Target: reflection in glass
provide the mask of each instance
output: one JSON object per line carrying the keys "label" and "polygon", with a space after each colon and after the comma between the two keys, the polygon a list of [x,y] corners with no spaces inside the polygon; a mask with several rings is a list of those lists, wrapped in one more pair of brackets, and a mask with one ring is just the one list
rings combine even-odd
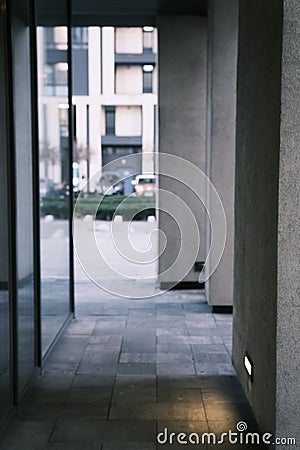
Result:
{"label": "reflection in glass", "polygon": [[41,302],[42,324],[42,350],[44,355],[51,344],[67,318],[70,310],[69,301],[69,206],[69,162],[70,154],[69,147],[68,114],[68,50],[67,27],[59,26],[55,27],[37,27],[38,55],[39,132],[39,155],[41,228]]}
{"label": "reflection in glass", "polygon": [[34,287],[33,278],[34,267],[33,252],[33,203],[32,180],[32,158],[31,87],[30,60],[30,31],[28,26],[29,20],[29,0],[21,3],[17,0],[12,0],[11,10],[19,14],[13,14],[12,21],[13,72],[14,114],[15,166],[16,180],[15,190],[16,200],[16,221],[17,291],[18,348],[18,388],[20,394],[31,378],[35,363],[35,357],[34,353],[35,343]]}
{"label": "reflection in glass", "polygon": [[[0,350],[0,425],[12,406],[11,390],[10,383],[11,378],[10,363],[10,320],[9,307],[8,284],[9,271],[8,270],[8,217],[7,191],[7,172],[6,174],[8,145],[6,132],[7,128],[7,122],[5,113],[6,91],[4,70],[0,70],[0,140],[1,144],[0,149],[0,158],[1,162],[0,169],[0,201],[1,205],[0,226],[1,231],[0,236],[0,334],[0,341],[1,345]],[[2,36],[4,16],[0,14],[0,67],[4,68],[4,37]]]}

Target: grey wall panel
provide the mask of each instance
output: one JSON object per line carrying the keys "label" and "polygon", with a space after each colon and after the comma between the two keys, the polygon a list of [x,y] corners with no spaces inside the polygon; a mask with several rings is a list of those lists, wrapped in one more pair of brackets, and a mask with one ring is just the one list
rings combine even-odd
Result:
{"label": "grey wall panel", "polygon": [[[247,0],[240,2],[239,31],[236,148],[235,219],[235,238],[233,348],[233,359],[236,370],[261,428],[270,432],[275,432],[276,356],[277,290],[277,233],[278,211],[278,182],[280,134],[280,80],[281,58],[281,28],[282,6],[280,0]],[[250,382],[243,364],[245,352],[249,353],[254,365],[254,374],[253,383]]]}

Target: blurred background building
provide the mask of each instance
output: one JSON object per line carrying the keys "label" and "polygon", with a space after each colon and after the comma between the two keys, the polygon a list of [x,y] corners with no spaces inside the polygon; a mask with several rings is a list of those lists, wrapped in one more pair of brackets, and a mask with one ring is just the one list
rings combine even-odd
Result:
{"label": "blurred background building", "polygon": [[[145,172],[154,173],[154,157],[148,154],[156,150],[157,92],[157,30],[151,26],[122,28],[106,27],[72,27],[73,94],[74,122],[73,131],[74,137],[73,184],[81,188],[93,173],[110,163],[108,170],[125,177]],[[68,93],[67,27],[38,27],[38,49],[40,117],[40,177],[50,185],[67,181],[68,139],[68,104],[66,100]],[[147,151],[147,156],[135,159],[135,165],[127,165],[126,156]],[[92,192],[96,186],[90,186]]]}

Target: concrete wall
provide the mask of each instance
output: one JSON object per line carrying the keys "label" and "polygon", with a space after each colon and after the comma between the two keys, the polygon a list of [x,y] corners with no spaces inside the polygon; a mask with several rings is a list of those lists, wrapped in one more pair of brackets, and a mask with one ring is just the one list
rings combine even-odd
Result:
{"label": "concrete wall", "polygon": [[[280,111],[281,28],[282,4],[280,0],[245,0],[240,2],[239,23],[239,38],[237,88],[236,170],[235,195],[235,227],[233,349],[233,361],[241,382],[252,407],[261,429],[271,432],[275,432],[276,380],[276,333],[277,311],[277,233],[278,211],[278,174]],[[242,362],[246,351],[254,363],[254,379],[251,385]]]}
{"label": "concrete wall", "polygon": [[[235,161],[236,81],[237,51],[238,9],[238,0],[211,0],[209,4],[208,58],[207,121],[207,175],[217,190],[224,207],[227,224],[227,235],[226,244],[221,262],[211,278],[206,283],[206,294],[209,305],[233,305],[233,267],[234,245],[234,183]],[[207,253],[210,245],[210,222],[207,226]]]}
{"label": "concrete wall", "polygon": [[[300,25],[300,3],[295,0],[284,0],[283,40],[281,108],[281,137],[279,187],[278,255],[278,292],[277,315],[277,392],[276,410],[277,414],[276,427],[277,436],[295,437],[299,447],[300,439],[299,419],[300,415],[300,387],[299,378],[300,356],[300,273],[299,269],[300,255],[299,247],[300,239],[300,161],[299,157],[300,141],[300,39],[299,31]],[[278,448],[287,448],[283,446]]]}
{"label": "concrete wall", "polygon": [[[159,151],[187,159],[205,172],[205,140],[206,118],[206,23],[205,19],[194,16],[163,16],[158,18],[159,38]],[[160,188],[172,192],[180,197],[193,211],[200,230],[202,243],[198,259],[203,260],[205,256],[205,217],[204,208],[188,187],[175,180],[161,176],[160,181]],[[168,242],[167,246],[159,261],[159,272],[166,270],[175,259],[179,251],[181,239],[179,230],[171,216],[160,212],[159,227],[166,235]],[[160,277],[160,282],[163,286],[173,282],[180,281],[179,274],[175,272]],[[160,193],[159,200],[159,208],[169,208],[170,204],[170,198]],[[197,281],[200,275],[192,269],[183,281]],[[159,171],[169,171],[173,170],[167,163],[168,167],[159,167]],[[182,233],[189,237],[189,229],[181,229]],[[188,245],[195,247],[198,243],[190,241]]]}

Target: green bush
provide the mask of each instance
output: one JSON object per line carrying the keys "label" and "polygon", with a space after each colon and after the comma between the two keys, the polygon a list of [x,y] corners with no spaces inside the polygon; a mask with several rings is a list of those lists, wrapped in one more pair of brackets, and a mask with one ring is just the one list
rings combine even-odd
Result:
{"label": "green bush", "polygon": [[[79,197],[77,201],[76,212],[79,217],[83,217],[86,215],[93,215],[99,204],[96,217],[101,220],[111,220],[115,214],[122,215],[124,220],[128,220],[134,218],[134,220],[144,220],[149,216],[155,216],[155,197],[144,197],[146,196],[129,197],[121,195],[108,196],[102,197],[98,195],[90,195],[83,197]],[[63,219],[67,219],[69,216],[69,198],[46,197],[41,200],[41,213],[44,215],[52,215],[56,218]]]}

